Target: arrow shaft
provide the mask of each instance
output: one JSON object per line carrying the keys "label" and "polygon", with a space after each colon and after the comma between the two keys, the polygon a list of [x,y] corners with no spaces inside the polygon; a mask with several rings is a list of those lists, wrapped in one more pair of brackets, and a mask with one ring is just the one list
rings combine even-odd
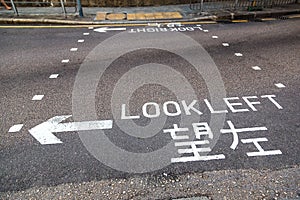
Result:
{"label": "arrow shaft", "polygon": [[118,31],[126,30],[126,28],[107,28],[107,30],[111,30]]}
{"label": "arrow shaft", "polygon": [[81,131],[93,130],[106,129],[111,129],[113,124],[112,120],[102,120],[100,121],[94,121],[78,122],[62,123],[54,126],[53,129],[50,130],[53,132],[62,132]]}
{"label": "arrow shaft", "polygon": [[50,144],[55,144],[64,143],[52,133],[56,132],[60,132],[81,131],[93,130],[104,129],[111,129],[113,124],[112,120],[87,121],[83,122],[81,122],[59,123],[71,117],[71,115],[64,115],[62,116],[58,116],[54,117],[43,123],[36,126],[29,130],[29,133],[38,141],[43,145]]}

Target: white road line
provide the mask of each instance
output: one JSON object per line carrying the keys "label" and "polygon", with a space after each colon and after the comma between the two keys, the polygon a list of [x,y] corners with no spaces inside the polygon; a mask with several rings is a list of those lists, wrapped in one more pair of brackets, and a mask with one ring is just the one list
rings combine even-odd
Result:
{"label": "white road line", "polygon": [[218,39],[218,36],[212,36],[213,39]]}
{"label": "white road line", "polygon": [[254,66],[251,68],[257,71],[260,71],[262,69],[258,66]]}
{"label": "white road line", "polygon": [[240,53],[235,53],[235,56],[240,57],[242,57],[244,55]]}
{"label": "white road line", "polygon": [[90,34],[91,33],[85,32],[87,33],[83,33],[84,36],[86,36]]}
{"label": "white road line", "polygon": [[90,30],[94,29],[94,27],[88,27],[89,31]]}
{"label": "white road line", "polygon": [[228,47],[229,45],[229,43],[223,43],[221,44],[225,47]]}
{"label": "white road line", "polygon": [[74,52],[78,50],[78,48],[71,48],[70,51]]}
{"label": "white road line", "polygon": [[34,96],[33,96],[32,100],[35,101],[39,101],[43,99],[44,95],[36,95]]}
{"label": "white road line", "polygon": [[65,59],[60,62],[64,63],[69,63],[70,60],[69,59]]}
{"label": "white road line", "polygon": [[50,79],[54,79],[58,78],[59,74],[51,74],[49,77]]}
{"label": "white road line", "polygon": [[8,132],[13,133],[18,132],[22,129],[23,125],[24,124],[17,124],[15,125],[14,125],[10,128]]}
{"label": "white road line", "polygon": [[84,41],[84,39],[80,39],[79,38],[78,43],[83,43]]}
{"label": "white road line", "polygon": [[203,26],[201,25],[197,24],[199,25],[196,26]]}
{"label": "white road line", "polygon": [[279,88],[285,88],[286,86],[284,84],[280,83],[276,83],[275,86]]}
{"label": "white road line", "polygon": [[78,122],[60,123],[72,116],[70,115],[66,115],[62,116],[57,116],[50,119],[45,122],[42,123],[29,130],[29,133],[37,140],[43,145],[46,144],[58,144],[63,142],[52,133],[63,132],[84,131],[91,130],[108,129],[112,129],[113,124],[112,120],[87,121],[82,122]]}
{"label": "white road line", "polygon": [[203,30],[203,32],[210,32],[207,30]]}

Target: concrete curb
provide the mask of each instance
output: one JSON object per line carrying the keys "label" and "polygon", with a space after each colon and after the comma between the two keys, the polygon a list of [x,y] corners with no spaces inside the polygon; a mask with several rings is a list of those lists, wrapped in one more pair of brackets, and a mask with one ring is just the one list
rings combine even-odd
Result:
{"label": "concrete curb", "polygon": [[217,17],[217,21],[239,20],[247,20],[254,21],[258,19],[265,18],[276,18],[282,16],[297,14],[300,14],[300,9],[293,9],[291,10],[284,10],[266,11],[249,12],[241,13],[242,12],[231,13],[224,15],[220,15]]}
{"label": "concrete curb", "polygon": [[124,21],[126,20],[120,21],[85,21],[73,20],[53,19],[39,19],[21,18],[23,19],[17,18],[0,18],[0,24],[51,24],[72,25],[113,25],[120,24],[118,25],[127,24],[132,24],[163,23],[182,22],[186,22],[207,21],[214,21],[218,18],[214,15],[212,16],[199,17],[184,19],[180,19],[160,20],[138,21]]}
{"label": "concrete curb", "polygon": [[[228,22],[231,20],[244,20],[242,19],[253,21],[261,18],[274,17],[272,18],[288,15],[296,14],[300,14],[300,9],[293,9],[291,10],[282,10],[268,11],[246,12],[239,12],[231,13],[229,12],[225,14],[219,14],[207,16],[197,16],[189,18],[177,19],[164,20],[134,21],[129,21],[125,20],[119,21],[96,21],[88,20],[90,21],[78,20],[59,19],[37,18],[16,18],[6,17],[0,18],[0,24],[49,24],[72,25],[116,25],[129,24],[127,25],[134,24],[161,23],[184,22],[194,22],[209,21],[216,22],[214,21],[220,22],[225,21],[223,22]],[[70,16],[74,18],[77,16]],[[46,16],[41,16],[44,17]]]}

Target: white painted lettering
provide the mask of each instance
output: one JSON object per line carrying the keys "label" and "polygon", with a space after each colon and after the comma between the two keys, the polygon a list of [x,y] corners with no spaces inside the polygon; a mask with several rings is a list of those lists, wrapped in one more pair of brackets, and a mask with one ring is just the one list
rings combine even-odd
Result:
{"label": "white painted lettering", "polygon": [[147,32],[156,32],[156,29],[154,28],[147,28]]}
{"label": "white painted lettering", "polygon": [[243,98],[243,99],[246,103],[253,111],[257,111],[257,109],[252,105],[262,104],[258,101],[254,102],[249,101],[249,99],[256,99],[259,97],[255,96],[246,96],[241,98]]}
{"label": "white painted lettering", "polygon": [[133,29],[130,29],[129,33],[135,33],[137,32]]}
{"label": "white painted lettering", "polygon": [[173,31],[177,32],[179,30],[176,28],[171,28],[169,29],[171,32],[175,32]]}
{"label": "white painted lettering", "polygon": [[126,116],[126,104],[122,104],[122,105],[121,109],[122,107],[121,111],[121,119],[138,119],[141,117],[139,116]]}
{"label": "white painted lettering", "polygon": [[250,110],[246,109],[237,109],[232,106],[240,106],[244,104],[240,103],[237,103],[229,102],[229,100],[239,100],[239,98],[237,97],[231,97],[229,98],[224,98],[224,100],[227,105],[233,113],[242,112],[246,112]]}
{"label": "white painted lettering", "polygon": [[141,29],[136,29],[137,32],[146,32],[145,28]]}
{"label": "white painted lettering", "polygon": [[223,110],[215,111],[210,103],[207,99],[204,99],[204,101],[206,104],[211,113],[228,113],[228,111],[227,110]]}
{"label": "white painted lettering", "polygon": [[264,95],[260,97],[264,98],[268,98],[278,109],[283,109],[283,108],[279,103],[274,100],[274,98],[277,96],[273,95]]}
{"label": "white painted lettering", "polygon": [[[173,101],[168,101],[164,103],[163,106],[164,113],[168,116],[177,116],[181,114],[181,110],[179,104],[177,102]],[[174,105],[176,110],[177,111],[173,113],[169,112],[168,107],[168,105]]]}
{"label": "white painted lettering", "polygon": [[[159,117],[160,113],[160,109],[158,104],[154,102],[147,102],[149,103],[145,103],[142,108],[143,114],[145,117],[152,118]],[[148,113],[147,107],[149,106],[154,106],[155,110],[154,114],[152,114]]]}
{"label": "white painted lettering", "polygon": [[183,100],[182,103],[184,110],[186,114],[187,115],[191,115],[190,109],[191,110],[192,110],[198,114],[198,115],[202,115],[203,113],[196,109],[194,106],[197,102],[197,100],[193,100],[188,106],[185,100]]}
{"label": "white painted lettering", "polygon": [[167,32],[169,30],[166,28],[160,28],[159,30],[162,32]]}

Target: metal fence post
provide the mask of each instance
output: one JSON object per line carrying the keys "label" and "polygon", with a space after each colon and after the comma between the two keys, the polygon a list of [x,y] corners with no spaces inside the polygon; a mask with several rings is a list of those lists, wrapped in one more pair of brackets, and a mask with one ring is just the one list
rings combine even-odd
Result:
{"label": "metal fence post", "polygon": [[77,5],[80,18],[81,17],[83,17],[83,12],[81,2],[81,0],[77,0]]}
{"label": "metal fence post", "polygon": [[65,18],[67,17],[66,11],[63,0],[60,0],[61,5]]}
{"label": "metal fence post", "polygon": [[234,10],[236,10],[238,5],[238,0],[235,0]]}
{"label": "metal fence post", "polygon": [[18,11],[15,5],[13,0],[10,0],[11,4],[15,14],[17,14],[18,17],[19,15]]}

